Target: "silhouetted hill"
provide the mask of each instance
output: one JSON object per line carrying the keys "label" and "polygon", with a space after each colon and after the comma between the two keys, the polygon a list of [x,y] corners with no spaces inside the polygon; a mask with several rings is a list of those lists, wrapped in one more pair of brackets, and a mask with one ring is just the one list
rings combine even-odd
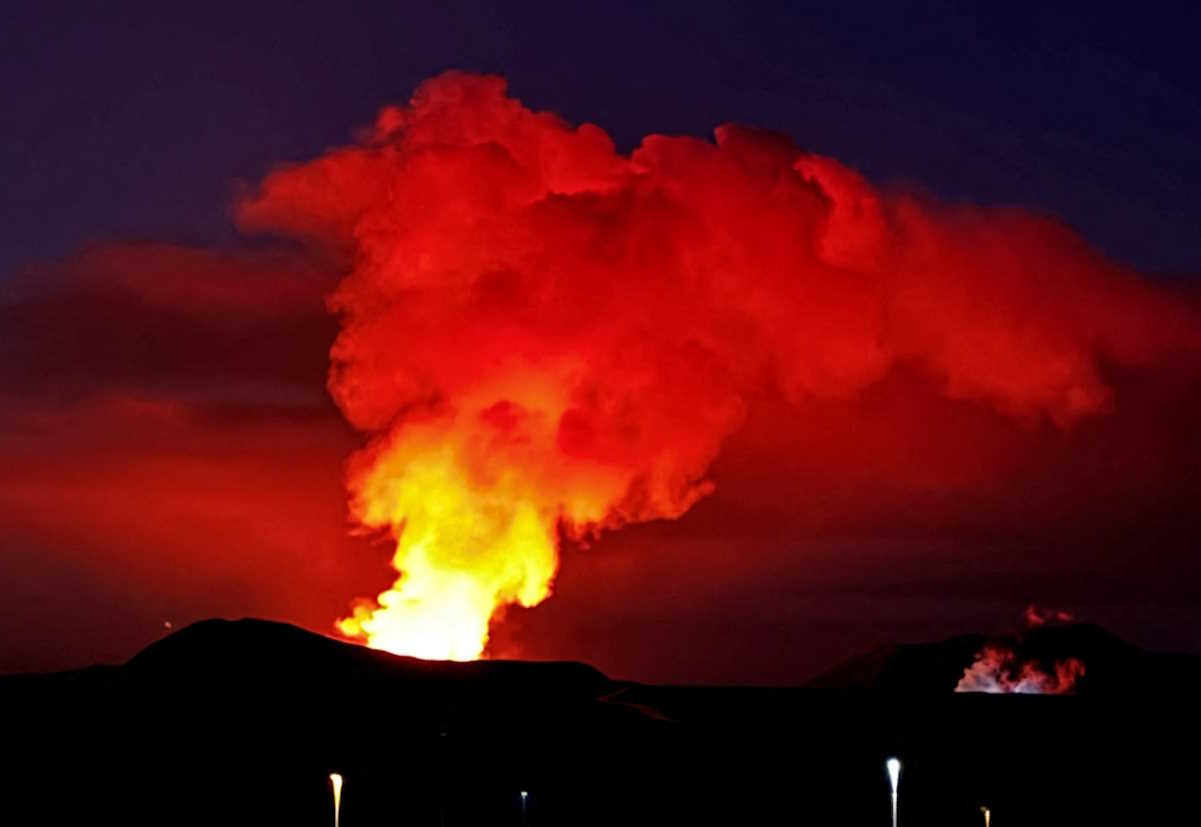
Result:
{"label": "silhouetted hill", "polygon": [[501,697],[510,702],[562,704],[593,701],[611,682],[597,670],[583,663],[487,660],[463,663],[431,661],[399,656],[340,641],[285,624],[254,619],[232,621],[208,620],[195,623],[153,644],[131,659],[117,676],[126,681],[159,688],[204,686],[211,691],[243,695],[251,691],[268,694],[283,691],[316,698],[374,693],[382,685],[389,693],[444,698],[450,695],[492,703]]}
{"label": "silhouetted hill", "polygon": [[530,727],[552,726],[559,715],[569,716],[574,726],[594,726],[624,716],[643,717],[635,708],[598,700],[614,690],[612,682],[596,669],[581,663],[509,661],[441,662],[402,657],[337,640],[282,623],[245,619],[199,621],[150,645],[125,664],[48,675],[0,677],[0,692],[33,706],[59,696],[69,708],[64,717],[87,718],[91,710],[121,706],[129,709],[135,722],[151,715],[166,722],[178,708],[189,712],[170,726],[193,728],[188,736],[202,739],[235,725],[251,724],[285,740],[293,718],[304,718],[308,737],[335,747],[340,732],[375,727],[370,719],[392,710],[403,717],[409,736],[447,733],[460,727],[479,733],[502,725],[513,716],[526,716]]}
{"label": "silhouetted hill", "polygon": [[877,689],[887,691],[907,691],[932,693],[952,691],[967,668],[989,638],[974,634],[955,637],[938,643],[926,644],[904,644],[883,646],[864,654],[854,656],[841,664],[811,680],[807,685],[816,688],[841,689]]}
{"label": "silhouetted hill", "polygon": [[[199,622],[150,646],[125,664],[56,674],[0,677],[1,751],[8,766],[0,775],[0,788],[12,823],[231,824],[331,824],[328,772],[346,776],[342,825],[411,824],[645,825],[776,822],[887,824],[889,806],[882,761],[894,753],[902,758],[902,824],[975,824],[982,802],[993,807],[997,824],[1158,823],[1191,806],[1190,771],[1174,754],[1201,734],[1192,697],[1159,689],[1196,671],[1196,659],[1147,655],[1092,626],[1048,627],[1009,640],[1031,658],[1088,658],[1096,686],[1074,698],[956,694],[950,691],[987,636],[965,636],[934,644],[892,647],[853,660],[814,683],[828,688],[676,687],[613,681],[585,664],[516,662],[440,663],[392,656],[277,623],[245,620]],[[1139,686],[1138,694],[1109,690]],[[529,792],[523,816],[520,791]]]}

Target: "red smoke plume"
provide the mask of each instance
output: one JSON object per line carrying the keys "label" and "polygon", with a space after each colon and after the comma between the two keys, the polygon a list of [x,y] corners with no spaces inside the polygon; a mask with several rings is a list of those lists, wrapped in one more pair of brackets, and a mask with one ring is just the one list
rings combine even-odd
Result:
{"label": "red smoke plume", "polygon": [[1020,661],[1012,649],[998,645],[984,647],[971,666],[967,668],[955,689],[956,692],[1012,693],[1025,694],[1064,694],[1073,692],[1079,678],[1085,675],[1085,664],[1077,658],[1070,658],[1054,663],[1054,674],[1045,673],[1035,661]]}
{"label": "red smoke plume", "polygon": [[[778,135],[729,124],[716,130],[716,141],[651,135],[625,156],[601,129],[532,111],[507,95],[503,79],[450,73],[422,84],[407,107],[386,108],[359,144],[273,173],[237,209],[245,229],[295,236],[346,259],[348,272],[329,300],[343,325],[331,354],[330,390],[347,419],[370,439],[349,466],[353,515],[366,527],[388,529],[396,539],[397,584],[340,624],[343,631],[388,649],[431,656],[476,657],[483,651],[494,612],[508,603],[535,604],[550,594],[561,536],[583,539],[631,523],[679,516],[713,489],[705,474],[727,438],[762,399],[781,396],[797,408],[856,398],[902,370],[926,377],[947,397],[1067,428],[1114,405],[1105,367],[1147,364],[1199,343],[1192,312],[1099,255],[1060,222],[1015,210],[947,206],[910,194],[882,192],[834,160],[806,153]],[[763,437],[788,446],[788,432]]]}

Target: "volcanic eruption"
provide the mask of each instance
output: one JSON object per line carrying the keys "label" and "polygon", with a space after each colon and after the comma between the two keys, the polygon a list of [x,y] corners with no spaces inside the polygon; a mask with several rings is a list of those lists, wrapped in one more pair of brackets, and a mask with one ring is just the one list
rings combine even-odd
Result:
{"label": "volcanic eruption", "polygon": [[396,583],[337,623],[342,634],[394,652],[429,658],[474,659],[486,652],[490,624],[507,605],[534,606],[551,595],[561,545],[638,522],[678,518],[713,489],[706,471],[752,405],[773,393],[800,407],[814,399],[851,399],[902,366],[930,378],[945,396],[1067,429],[1113,404],[1101,364],[1137,364],[1198,344],[1192,312],[1101,255],[1054,219],[1015,210],[949,206],[912,193],[880,190],[837,161],[805,152],[781,135],[731,124],[717,128],[715,141],[652,134],[626,154],[597,125],[572,125],[511,98],[499,77],[449,73],[422,83],[407,106],[385,108],[356,144],[274,172],[236,206],[240,227],[300,239],[345,263],[345,275],[328,300],[342,327],[332,350],[328,390],[366,443],[347,465],[352,517],[363,529],[387,532],[395,542]]}

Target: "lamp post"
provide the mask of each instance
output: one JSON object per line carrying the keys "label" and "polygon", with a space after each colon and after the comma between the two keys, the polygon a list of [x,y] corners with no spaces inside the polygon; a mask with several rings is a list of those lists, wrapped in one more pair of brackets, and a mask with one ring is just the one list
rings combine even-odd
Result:
{"label": "lamp post", "polygon": [[985,827],[990,827],[990,820],[991,812],[989,807],[985,806],[981,806],[980,808],[984,816]]}
{"label": "lamp post", "polygon": [[527,813],[528,791],[523,790],[520,792],[521,804],[522,823],[523,827],[527,824]]}
{"label": "lamp post", "polygon": [[332,786],[334,811],[334,827],[339,827],[340,817],[340,804],[343,781],[343,777],[337,773],[330,773],[329,778]]}
{"label": "lamp post", "polygon": [[898,794],[899,778],[901,767],[901,763],[897,758],[893,757],[886,760],[886,767],[889,777],[891,789],[892,819],[892,827],[897,827]]}

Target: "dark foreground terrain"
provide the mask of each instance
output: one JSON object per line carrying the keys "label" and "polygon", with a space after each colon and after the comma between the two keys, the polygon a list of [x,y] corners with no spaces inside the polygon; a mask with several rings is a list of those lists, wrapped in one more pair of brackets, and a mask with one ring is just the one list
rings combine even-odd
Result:
{"label": "dark foreground terrain", "polygon": [[344,774],[342,825],[373,825],[890,824],[885,758],[901,758],[900,825],[978,825],[988,804],[994,825],[1194,823],[1201,770],[1190,754],[1198,743],[1197,660],[1143,654],[1093,627],[1062,627],[1031,632],[1022,643],[1037,654],[1075,653],[1088,659],[1089,671],[1076,696],[975,695],[950,691],[983,638],[883,650],[852,661],[802,689],[662,687],[616,682],[584,664],[523,662],[429,663],[369,651],[280,624],[249,620],[200,622],[147,648],[127,664],[52,675],[0,677],[0,824],[333,824],[328,773]]}

